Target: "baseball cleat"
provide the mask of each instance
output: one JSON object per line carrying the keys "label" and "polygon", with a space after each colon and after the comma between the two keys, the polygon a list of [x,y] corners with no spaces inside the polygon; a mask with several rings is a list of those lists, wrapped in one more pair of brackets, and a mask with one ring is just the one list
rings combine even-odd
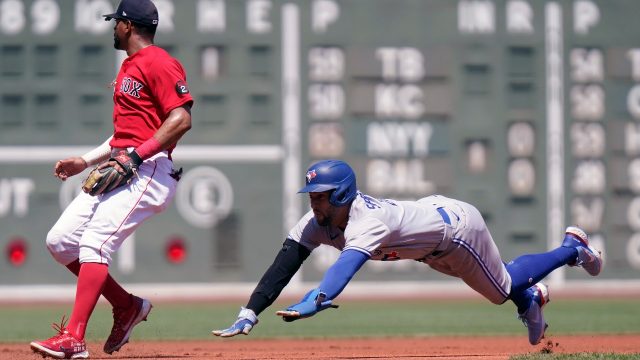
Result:
{"label": "baseball cleat", "polygon": [[85,359],[89,358],[89,354],[87,350],[85,341],[77,339],[68,332],[65,327],[65,319],[64,315],[60,324],[53,324],[52,326],[58,333],[58,334],[46,340],[38,341],[34,341],[30,343],[31,350],[44,357],[50,357],[58,359]]}
{"label": "baseball cleat", "polygon": [[603,263],[601,252],[589,245],[587,234],[581,229],[577,227],[571,226],[566,229],[564,239],[562,245],[564,247],[576,248],[578,255],[577,260],[567,265],[572,266],[579,266],[592,276],[596,276],[601,272]]}
{"label": "baseball cleat", "polygon": [[521,314],[518,314],[518,318],[524,323],[528,330],[529,341],[531,345],[535,345],[539,343],[544,336],[545,331],[548,326],[544,319],[542,308],[550,301],[548,287],[542,283],[538,283],[528,289],[533,290],[533,294],[529,308]]}
{"label": "baseball cleat", "polygon": [[128,308],[113,308],[113,315],[114,323],[110,334],[104,345],[103,350],[105,353],[110,354],[118,350],[127,343],[134,326],[142,321],[146,321],[149,314],[152,308],[152,304],[147,300],[132,295],[132,305]]}

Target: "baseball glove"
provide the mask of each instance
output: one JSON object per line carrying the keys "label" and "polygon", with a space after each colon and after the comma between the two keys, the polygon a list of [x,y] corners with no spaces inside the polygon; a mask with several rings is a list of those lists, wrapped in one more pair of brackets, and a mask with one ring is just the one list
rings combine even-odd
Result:
{"label": "baseball glove", "polygon": [[129,183],[134,175],[137,175],[137,169],[142,161],[135,151],[128,153],[122,150],[119,154],[93,169],[83,183],[82,188],[85,193],[94,196],[107,193],[119,187]]}

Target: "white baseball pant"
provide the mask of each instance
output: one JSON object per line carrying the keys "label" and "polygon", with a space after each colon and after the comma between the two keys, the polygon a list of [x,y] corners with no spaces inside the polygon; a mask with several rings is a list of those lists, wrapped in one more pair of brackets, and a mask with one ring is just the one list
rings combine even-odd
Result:
{"label": "white baseball pant", "polygon": [[138,169],[138,177],[133,177],[130,184],[120,187],[106,194],[94,196],[81,192],[69,205],[49,232],[46,239],[47,248],[55,259],[65,266],[78,258],[81,264],[87,262],[111,264],[112,254],[117,251],[125,239],[131,234],[148,218],[165,210],[175,195],[177,181],[170,176],[172,169],[172,161],[168,159],[166,152],[162,152],[144,161]]}

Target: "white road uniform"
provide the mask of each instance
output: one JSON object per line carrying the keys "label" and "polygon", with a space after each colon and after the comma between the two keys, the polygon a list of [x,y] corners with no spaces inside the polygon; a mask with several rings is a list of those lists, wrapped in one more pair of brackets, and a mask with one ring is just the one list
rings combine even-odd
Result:
{"label": "white road uniform", "polygon": [[468,203],[437,195],[429,196],[416,201],[398,201],[387,199],[375,199],[357,191],[355,172],[348,164],[341,160],[329,159],[316,162],[309,167],[305,176],[305,185],[298,193],[308,193],[311,210],[293,227],[273,263],[265,273],[235,323],[227,329],[214,331],[216,335],[225,337],[246,334],[257,322],[256,314],[271,305],[308,256],[312,250],[322,244],[330,245],[342,251],[335,263],[327,269],[319,285],[305,294],[301,301],[275,313],[288,322],[311,317],[323,310],[335,307],[332,302],[343,290],[367,260],[389,261],[406,259],[425,263],[435,270],[461,279],[468,285],[493,303],[500,304],[509,299],[517,306],[518,318],[526,325],[530,344],[540,344],[548,325],[543,316],[543,308],[550,300],[548,287],[540,281],[554,270],[565,265],[583,267],[592,276],[598,275],[603,267],[601,253],[589,245],[586,233],[578,227],[568,226],[561,246],[545,253],[522,255],[505,264],[479,211]]}
{"label": "white road uniform", "polygon": [[313,212],[309,211],[290,231],[288,238],[298,242],[310,250],[322,244],[330,245],[340,250],[355,250],[366,254],[373,260],[389,261],[407,259],[421,261],[427,264],[437,271],[460,278],[472,288],[497,305],[507,300],[511,287],[511,278],[506,269],[495,244],[479,211],[473,206],[464,202],[438,195],[429,196],[416,201],[399,201],[387,199],[376,199],[358,192],[351,206],[348,223],[344,231],[336,227],[321,226],[316,222]]}

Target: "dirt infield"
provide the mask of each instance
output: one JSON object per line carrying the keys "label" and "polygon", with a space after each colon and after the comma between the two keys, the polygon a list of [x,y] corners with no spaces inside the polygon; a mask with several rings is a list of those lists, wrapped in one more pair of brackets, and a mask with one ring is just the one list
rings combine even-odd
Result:
{"label": "dirt infield", "polygon": [[[264,360],[271,359],[434,359],[442,360],[459,359],[505,360],[511,355],[541,352],[568,353],[591,352],[640,353],[640,335],[590,335],[588,336],[560,336],[549,338],[542,345],[530,346],[525,337],[448,337],[402,338],[318,339],[275,340],[225,339],[213,338],[209,341],[138,342],[134,340],[120,351],[110,356],[102,352],[102,344],[94,343],[88,345],[92,359],[256,359]],[[0,344],[0,359],[12,360],[23,359],[42,359],[39,355],[33,354],[30,350],[28,344]]]}

